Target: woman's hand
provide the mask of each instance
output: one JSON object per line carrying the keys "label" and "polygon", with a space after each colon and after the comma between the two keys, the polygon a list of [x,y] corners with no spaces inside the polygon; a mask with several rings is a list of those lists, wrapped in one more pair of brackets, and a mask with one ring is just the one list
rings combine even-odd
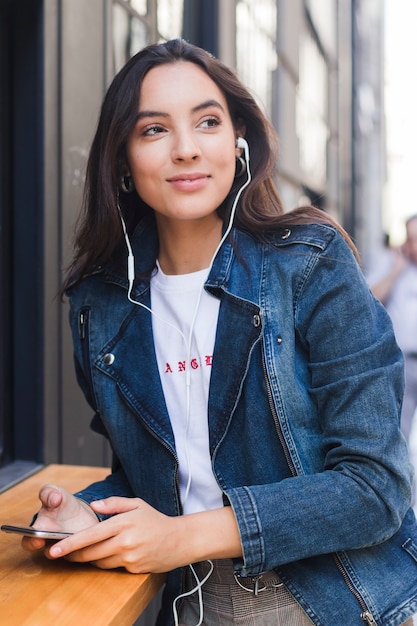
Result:
{"label": "woman's hand", "polygon": [[238,530],[231,507],[176,517],[171,517],[159,512],[139,498],[113,497],[91,503],[91,508],[98,513],[113,515],[104,521],[62,540],[46,549],[45,554],[52,559],[62,557],[74,562],[89,562],[102,569],[109,569],[121,567],[132,573],[165,572],[190,563],[209,558],[228,558],[241,556],[242,552]]}
{"label": "woman's hand", "polygon": [[[52,531],[70,532],[74,533],[94,525],[98,525],[99,521],[96,515],[88,505],[75,497],[71,493],[60,487],[53,485],[44,485],[39,493],[42,506],[32,527],[38,529]],[[24,537],[22,540],[22,546],[25,550],[32,551],[38,550],[46,546],[47,540],[35,537]]]}
{"label": "woman's hand", "polygon": [[178,518],[165,516],[138,498],[111,497],[105,500],[93,502],[90,507],[99,513],[111,514],[112,517],[91,528],[79,532],[46,549],[46,555],[50,558],[57,558],[63,556],[68,560],[78,562],[89,562],[102,569],[111,569],[121,567],[132,573],[165,572],[177,566],[174,555],[170,559],[169,549],[178,554],[176,543],[176,523]]}

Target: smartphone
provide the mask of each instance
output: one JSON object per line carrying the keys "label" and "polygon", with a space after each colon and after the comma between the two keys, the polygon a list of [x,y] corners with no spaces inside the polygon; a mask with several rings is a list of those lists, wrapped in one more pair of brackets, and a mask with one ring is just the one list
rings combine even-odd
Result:
{"label": "smartphone", "polygon": [[59,540],[74,534],[69,532],[48,531],[37,529],[30,527],[22,527],[10,525],[2,525],[1,530],[7,533],[14,533],[24,535],[30,537],[37,537],[45,539],[54,540]]}

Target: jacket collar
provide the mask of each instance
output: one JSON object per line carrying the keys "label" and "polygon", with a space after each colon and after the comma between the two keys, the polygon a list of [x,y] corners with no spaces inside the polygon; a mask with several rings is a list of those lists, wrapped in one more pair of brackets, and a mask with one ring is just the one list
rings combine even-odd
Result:
{"label": "jacket collar", "polygon": [[[138,298],[149,288],[150,277],[155,268],[158,251],[158,236],[154,214],[144,218],[137,226],[131,237],[131,244],[134,257],[135,277],[134,286],[132,292],[133,297]],[[215,258],[206,285],[215,289],[223,286],[227,281],[233,256],[233,248],[229,240],[222,245]],[[127,278],[127,249],[126,252],[125,273],[121,269],[123,262],[116,264],[112,262],[104,270],[105,281],[117,284],[128,290],[129,284]],[[231,236],[235,238],[239,232],[232,228]]]}

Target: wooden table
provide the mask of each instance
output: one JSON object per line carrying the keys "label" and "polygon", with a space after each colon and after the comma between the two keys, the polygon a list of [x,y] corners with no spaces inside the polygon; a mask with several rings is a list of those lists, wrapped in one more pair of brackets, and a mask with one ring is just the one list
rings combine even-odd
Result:
{"label": "wooden table", "polygon": [[[163,585],[164,575],[149,574],[143,575],[129,573],[123,570],[100,570],[88,565],[69,563],[63,560],[49,561],[40,553],[29,553],[22,550],[19,536],[0,532],[0,622],[2,626],[131,626]],[[73,493],[90,483],[101,479],[109,473],[108,469],[65,465],[50,465],[0,495],[0,512],[1,524],[28,525],[33,513],[39,508],[38,491],[44,483],[57,483]]]}

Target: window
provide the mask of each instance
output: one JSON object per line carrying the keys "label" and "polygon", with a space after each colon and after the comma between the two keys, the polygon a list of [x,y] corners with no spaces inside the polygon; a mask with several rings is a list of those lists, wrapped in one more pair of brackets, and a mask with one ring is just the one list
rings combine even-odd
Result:
{"label": "window", "polygon": [[180,37],[182,33],[184,5],[183,0],[156,0],[148,3],[144,0],[134,0],[124,1],[114,0],[112,18],[113,48],[113,69],[115,73],[136,53],[150,43]]}
{"label": "window", "polygon": [[167,40],[180,37],[182,32],[183,14],[184,7],[183,6],[183,0],[158,0],[157,7],[157,14],[158,30],[163,39]]}
{"label": "window", "polygon": [[311,34],[306,33],[300,39],[299,62],[299,80],[297,104],[297,134],[299,139],[300,153],[300,164],[306,180],[316,188],[324,188],[326,184],[327,168],[327,146],[329,131],[327,124],[328,116],[328,69],[324,58],[320,51],[318,46]]}
{"label": "window", "polygon": [[276,2],[272,0],[242,0],[237,3],[236,14],[236,54],[238,74],[244,84],[248,86],[259,100],[262,107],[269,117],[271,116],[273,101],[273,83],[278,61],[276,50]]}
{"label": "window", "polygon": [[120,70],[130,57],[148,44],[148,35],[146,23],[137,16],[116,1],[113,5],[113,69],[115,74]]}

